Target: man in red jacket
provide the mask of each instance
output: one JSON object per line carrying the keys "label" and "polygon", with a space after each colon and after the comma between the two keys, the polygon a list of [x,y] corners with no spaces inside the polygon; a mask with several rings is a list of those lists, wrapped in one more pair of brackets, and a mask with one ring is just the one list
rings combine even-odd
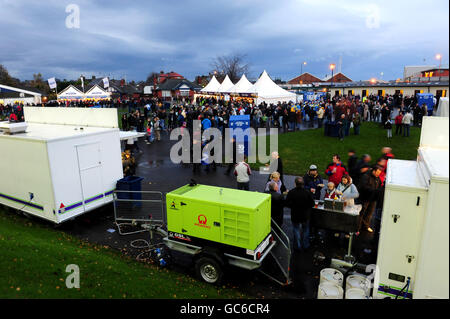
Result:
{"label": "man in red jacket", "polygon": [[17,122],[18,120],[17,115],[15,113],[11,113],[9,117],[9,121],[12,122]]}
{"label": "man in red jacket", "polygon": [[347,175],[348,173],[345,166],[342,163],[338,154],[333,155],[333,163],[329,164],[325,172],[325,174],[329,176],[328,179],[329,182],[333,182],[333,183],[338,186],[341,181],[343,175]]}
{"label": "man in red jacket", "polygon": [[402,112],[398,112],[400,113],[395,117],[396,135],[402,135],[402,124],[403,116]]}
{"label": "man in red jacket", "polygon": [[382,150],[382,158],[386,160],[385,161],[383,167],[383,172],[386,173],[388,161],[389,159],[393,159],[395,157],[393,153],[392,152],[392,148],[388,147],[383,147]]}

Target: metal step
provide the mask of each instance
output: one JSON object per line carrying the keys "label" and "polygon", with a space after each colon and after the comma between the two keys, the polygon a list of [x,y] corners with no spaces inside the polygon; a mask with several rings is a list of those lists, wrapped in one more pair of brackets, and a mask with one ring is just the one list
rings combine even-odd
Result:
{"label": "metal step", "polygon": [[284,231],[277,225],[272,218],[272,234],[274,237],[275,246],[271,250],[269,256],[272,258],[266,258],[265,264],[262,268],[258,269],[259,272],[274,281],[281,285],[289,285],[292,281],[290,276],[291,250],[290,241],[288,237]]}

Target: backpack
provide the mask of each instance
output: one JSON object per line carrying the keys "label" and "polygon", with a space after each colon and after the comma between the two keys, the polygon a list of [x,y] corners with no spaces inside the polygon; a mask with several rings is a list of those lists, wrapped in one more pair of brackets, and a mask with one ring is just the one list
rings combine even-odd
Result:
{"label": "backpack", "polygon": [[353,120],[353,125],[356,126],[360,125],[361,119],[359,113],[357,113],[356,112],[355,117]]}

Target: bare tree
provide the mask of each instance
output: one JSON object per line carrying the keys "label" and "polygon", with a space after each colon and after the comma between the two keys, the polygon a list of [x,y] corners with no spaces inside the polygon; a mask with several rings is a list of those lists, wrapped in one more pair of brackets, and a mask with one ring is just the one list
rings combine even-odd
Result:
{"label": "bare tree", "polygon": [[47,93],[46,90],[47,88],[48,90],[48,85],[46,81],[45,82],[41,73],[37,73],[39,74],[33,74],[33,80],[30,81],[30,85],[35,88],[43,92]]}
{"label": "bare tree", "polygon": [[212,73],[217,77],[219,81],[223,81],[223,80],[227,74],[233,83],[237,82],[243,74],[248,72],[249,66],[245,61],[246,55],[237,53],[225,56],[219,56],[213,61],[211,65],[213,69]]}
{"label": "bare tree", "polygon": [[0,84],[14,86],[18,85],[20,81],[10,76],[8,70],[4,66],[0,64]]}
{"label": "bare tree", "polygon": [[147,77],[146,81],[145,83],[149,85],[154,85],[154,83],[158,81],[159,73],[155,72],[151,72]]}

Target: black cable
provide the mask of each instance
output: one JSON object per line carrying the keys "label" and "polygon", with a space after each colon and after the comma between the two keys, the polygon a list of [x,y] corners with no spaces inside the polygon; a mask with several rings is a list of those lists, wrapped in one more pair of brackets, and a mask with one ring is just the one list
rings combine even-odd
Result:
{"label": "black cable", "polygon": [[405,285],[397,295],[395,298],[395,299],[399,299],[398,298],[402,293],[406,287],[408,287],[410,282],[410,278],[408,276],[407,283]]}
{"label": "black cable", "polygon": [[30,199],[30,201],[25,204],[24,205],[24,206],[17,210],[21,211],[27,206],[30,204],[31,204],[32,201],[34,197]]}

